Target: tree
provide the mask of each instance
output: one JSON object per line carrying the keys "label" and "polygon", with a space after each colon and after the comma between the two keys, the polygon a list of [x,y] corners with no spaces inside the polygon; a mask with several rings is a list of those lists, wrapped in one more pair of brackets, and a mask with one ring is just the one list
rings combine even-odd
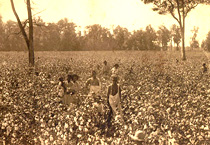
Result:
{"label": "tree", "polygon": [[101,36],[102,38],[101,33],[102,29],[101,25],[97,24],[93,24],[95,25],[86,26],[87,33],[86,31],[85,34],[85,42],[86,48],[84,49],[92,50],[96,50],[100,47],[101,41]]}
{"label": "tree", "polygon": [[45,23],[41,18],[42,17],[37,17],[39,18],[33,18],[33,23],[35,24],[34,27],[34,44],[35,50],[46,50],[46,46],[44,46],[45,43],[51,40],[47,39],[44,38],[48,36],[47,29],[46,29],[47,27]]}
{"label": "tree", "polygon": [[145,38],[146,50],[157,50],[157,34],[153,27],[150,25],[148,25],[145,30],[145,35],[144,36]]}
{"label": "tree", "polygon": [[111,46],[112,48],[111,41],[112,37],[110,32],[109,29],[105,28],[98,24],[94,24],[94,25],[87,26],[86,28],[87,32],[85,30],[85,36],[84,36],[85,42],[85,46],[86,48],[84,49],[93,50],[103,50],[110,49]]}
{"label": "tree", "polygon": [[158,38],[161,44],[162,50],[167,50],[168,43],[170,40],[170,32],[166,27],[162,25],[161,27],[160,25],[158,32],[157,30]]}
{"label": "tree", "polygon": [[209,50],[210,52],[210,30],[207,35],[207,37],[205,41],[205,46],[208,52]]}
{"label": "tree", "polygon": [[[0,14],[0,42],[4,42],[5,34],[5,30],[4,25],[2,20],[2,16]],[[4,47],[4,43],[0,43],[0,49],[1,51]]]}
{"label": "tree", "polygon": [[199,48],[199,43],[197,39],[195,38],[197,38],[197,34],[199,29],[198,27],[194,27],[193,31],[192,29],[193,35],[191,38],[190,46],[192,49],[197,48]]}
{"label": "tree", "polygon": [[143,30],[137,30],[136,32],[135,30],[129,39],[128,42],[128,48],[131,48],[133,50],[146,50],[146,45],[147,47],[146,42],[145,31]]}
{"label": "tree", "polygon": [[176,49],[178,52],[179,48],[179,45],[181,41],[181,37],[180,30],[179,26],[178,26],[174,24],[173,24],[171,28],[171,35],[173,40],[176,45]]}
{"label": "tree", "polygon": [[[185,19],[189,12],[197,6],[198,4],[203,3],[209,3],[210,1],[208,0],[141,0],[146,4],[151,3],[155,4],[154,5],[153,11],[157,11],[158,13],[162,15],[165,14],[170,13],[173,18],[177,21],[180,27],[182,39],[182,49],[181,53],[182,57],[182,60],[186,60],[185,47]],[[176,13],[178,14],[175,14]]]}
{"label": "tree", "polygon": [[18,26],[17,22],[10,20],[6,22],[4,28],[5,32],[4,45],[4,50],[9,51],[11,51],[15,49],[16,50],[20,51],[21,50],[25,50],[23,49],[25,45],[24,46],[24,41],[22,37],[23,36],[18,34],[20,34],[19,30],[19,26]]}
{"label": "tree", "polygon": [[202,40],[201,47],[204,51],[206,48],[206,41],[204,40]]}
{"label": "tree", "polygon": [[63,47],[61,43],[61,30],[58,25],[59,24],[53,23],[48,23],[48,25],[45,30],[46,30],[45,35],[43,35],[42,43],[43,42],[44,49],[45,51],[47,47],[47,50],[65,50],[61,47]]}
{"label": "tree", "polygon": [[129,36],[130,38],[130,33],[127,28],[122,28],[124,27],[117,26],[113,31],[113,35],[117,45],[117,49],[121,50],[122,49],[126,48],[127,47],[127,43]]}
{"label": "tree", "polygon": [[[29,66],[34,66],[34,52],[33,37],[33,23],[32,16],[31,7],[30,0],[28,0],[26,1],[28,16],[28,20],[23,24],[22,24],[18,15],[15,9],[14,3],[13,0],[10,0],[13,12],[16,18],[20,29],[26,43],[28,49],[29,55]],[[28,21],[29,25],[29,33],[28,36],[25,30],[25,27]]]}
{"label": "tree", "polygon": [[67,18],[65,18],[61,20],[57,23],[60,33],[62,48],[61,50],[76,50],[77,45],[76,32],[75,27],[76,29],[76,24],[72,22],[69,22]]}

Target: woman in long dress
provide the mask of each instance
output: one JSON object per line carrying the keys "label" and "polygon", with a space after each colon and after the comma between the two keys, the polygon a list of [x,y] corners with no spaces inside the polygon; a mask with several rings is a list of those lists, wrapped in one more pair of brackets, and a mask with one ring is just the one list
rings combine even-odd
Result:
{"label": "woman in long dress", "polygon": [[80,87],[77,81],[78,81],[79,77],[78,75],[74,74],[72,75],[68,75],[66,86],[67,86],[67,90],[65,94],[64,100],[64,104],[68,105],[69,107],[71,103],[72,104],[78,105],[79,99],[78,97],[77,99],[77,93],[80,89]]}
{"label": "woman in long dress", "polygon": [[103,113],[103,107],[101,95],[101,84],[99,80],[96,76],[96,74],[97,76],[96,71],[92,71],[92,77],[87,80],[86,84],[86,88],[89,88],[88,99],[90,99],[93,103],[92,102],[93,107],[97,108],[98,112]]}
{"label": "woman in long dress", "polygon": [[86,88],[90,87],[89,88],[89,95],[88,93],[89,96],[94,95],[100,95],[101,91],[101,84],[99,80],[96,76],[96,74],[97,76],[96,71],[92,71],[92,77],[87,80],[86,84]]}

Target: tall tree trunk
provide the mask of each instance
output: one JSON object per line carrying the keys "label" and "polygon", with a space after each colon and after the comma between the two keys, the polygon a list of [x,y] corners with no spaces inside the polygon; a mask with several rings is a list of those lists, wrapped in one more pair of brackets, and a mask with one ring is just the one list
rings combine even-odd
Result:
{"label": "tall tree trunk", "polygon": [[184,23],[183,21],[182,35],[182,48],[181,52],[182,60],[186,60],[185,46],[185,30],[184,26],[185,28]]}
{"label": "tall tree trunk", "polygon": [[13,0],[10,0],[13,12],[17,20],[19,27],[24,38],[27,45],[28,51],[29,49],[30,46],[29,45],[29,40],[23,26],[17,13],[15,9],[14,3]]}
{"label": "tall tree trunk", "polygon": [[19,27],[24,38],[27,45],[29,56],[29,66],[34,66],[34,53],[33,38],[33,27],[32,14],[31,9],[30,0],[27,0],[27,9],[28,13],[29,27],[29,38],[27,35],[23,25],[22,24],[18,15],[15,9],[14,3],[13,0],[10,0],[13,12],[17,20]]}
{"label": "tall tree trunk", "polygon": [[34,66],[34,52],[33,37],[33,23],[32,16],[31,7],[30,0],[27,0],[27,8],[28,12],[29,26],[29,64],[30,66]]}
{"label": "tall tree trunk", "polygon": [[181,32],[182,30],[181,34],[182,32],[181,36],[182,34],[182,45],[181,54],[182,60],[186,60],[185,49],[185,38],[184,34],[185,36],[184,31],[183,29],[185,28],[182,28]]}
{"label": "tall tree trunk", "polygon": [[182,10],[183,8],[182,15],[182,27],[181,29],[182,33],[181,31],[182,35],[181,33],[182,37],[182,48],[181,52],[182,60],[186,60],[185,45],[185,12],[184,5],[184,1],[182,1]]}

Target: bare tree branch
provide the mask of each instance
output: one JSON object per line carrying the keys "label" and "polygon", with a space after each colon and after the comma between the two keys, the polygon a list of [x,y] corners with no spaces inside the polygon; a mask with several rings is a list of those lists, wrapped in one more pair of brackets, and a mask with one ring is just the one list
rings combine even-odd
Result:
{"label": "bare tree branch", "polygon": [[33,23],[35,26],[44,27],[46,27],[45,24],[41,24],[36,22],[35,20]]}
{"label": "bare tree branch", "polygon": [[24,23],[23,28],[25,28],[28,22],[28,19],[27,19],[23,22],[23,25]]}
{"label": "bare tree branch", "polygon": [[170,13],[175,20],[180,24],[180,22],[178,18],[174,15],[173,11],[170,11]]}
{"label": "bare tree branch", "polygon": [[179,19],[175,16],[174,11],[174,3],[173,5],[172,1],[169,0],[169,1],[171,5],[171,9],[170,10],[169,9],[170,13],[175,20],[180,24],[180,23]]}
{"label": "bare tree branch", "polygon": [[198,3],[195,4],[195,5],[187,9],[184,16],[185,18],[189,12],[193,9],[198,6]]}
{"label": "bare tree branch", "polygon": [[[28,19],[26,19],[23,23],[22,25],[25,30],[25,28],[28,22]],[[11,35],[19,35],[22,31],[21,30],[18,32],[11,33]],[[10,36],[9,34],[8,37]]]}
{"label": "bare tree branch", "polygon": [[12,35],[18,35],[22,32],[21,31],[16,33],[11,33],[6,36],[6,40],[7,39]]}
{"label": "bare tree branch", "polygon": [[21,30],[23,36],[26,42],[28,50],[29,48],[29,40],[23,26],[16,11],[15,8],[13,0],[10,0],[13,12],[17,20],[19,26]]}
{"label": "bare tree branch", "polygon": [[182,21],[180,9],[179,0],[176,0],[177,4],[177,10],[179,17],[179,23],[182,30],[183,24],[182,26]]}
{"label": "bare tree branch", "polygon": [[38,12],[33,15],[33,17],[41,13],[47,9],[45,9],[43,10]]}

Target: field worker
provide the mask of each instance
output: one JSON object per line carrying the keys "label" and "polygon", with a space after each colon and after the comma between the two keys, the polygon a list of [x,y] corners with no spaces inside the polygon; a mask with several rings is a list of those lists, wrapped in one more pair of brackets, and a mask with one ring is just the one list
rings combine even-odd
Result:
{"label": "field worker", "polygon": [[89,92],[88,96],[93,102],[93,107],[97,109],[97,112],[102,113],[103,113],[103,106],[100,93],[101,93],[101,84],[99,80],[96,76],[96,74],[97,76],[96,71],[92,71],[92,77],[87,80],[86,84],[86,88],[90,87],[89,88]]}
{"label": "field worker", "polygon": [[119,85],[118,84],[118,77],[114,77],[116,76],[112,77],[112,84],[108,87],[107,100],[108,105],[110,109],[110,111],[108,119],[108,122],[109,124],[112,116],[115,117],[118,113],[120,116],[122,120],[123,114],[122,116],[121,101],[121,89]]}
{"label": "field worker", "polygon": [[101,68],[99,64],[97,64],[96,69],[96,73],[97,71],[99,75],[100,71]]}
{"label": "field worker", "polygon": [[106,60],[102,63],[104,64],[103,67],[102,72],[104,75],[108,75],[109,73],[109,67]]}
{"label": "field worker", "polygon": [[64,95],[66,91],[66,88],[63,77],[61,77],[60,76],[59,81],[57,89],[59,98],[60,96],[63,100]]}
{"label": "field worker", "polygon": [[176,63],[179,63],[179,61],[180,60],[176,59]]}
{"label": "field worker", "polygon": [[119,64],[115,64],[113,68],[111,69],[111,73],[112,77],[119,77]]}
{"label": "field worker", "polygon": [[91,94],[100,95],[101,89],[101,84],[99,80],[96,76],[97,75],[96,71],[92,71],[92,77],[87,80],[86,84],[86,88],[90,87],[89,88],[89,96],[93,95]]}
{"label": "field worker", "polygon": [[67,105],[69,105],[69,102],[71,94],[72,93],[70,89],[73,84],[73,82],[72,84],[73,79],[72,75],[69,74],[67,77],[67,81],[65,83],[66,87],[66,91],[64,96],[63,99],[63,103]]}
{"label": "field worker", "polygon": [[77,81],[78,81],[79,77],[77,74],[72,74],[74,75],[68,75],[66,84],[67,88],[67,90],[64,96],[64,104],[69,105],[72,103],[73,104],[78,105],[79,101],[79,97],[78,99],[76,93],[77,95],[77,93],[80,89],[80,87]]}
{"label": "field worker", "polygon": [[206,73],[207,72],[207,68],[206,63],[203,63],[203,67],[202,70],[203,68],[203,73]]}

